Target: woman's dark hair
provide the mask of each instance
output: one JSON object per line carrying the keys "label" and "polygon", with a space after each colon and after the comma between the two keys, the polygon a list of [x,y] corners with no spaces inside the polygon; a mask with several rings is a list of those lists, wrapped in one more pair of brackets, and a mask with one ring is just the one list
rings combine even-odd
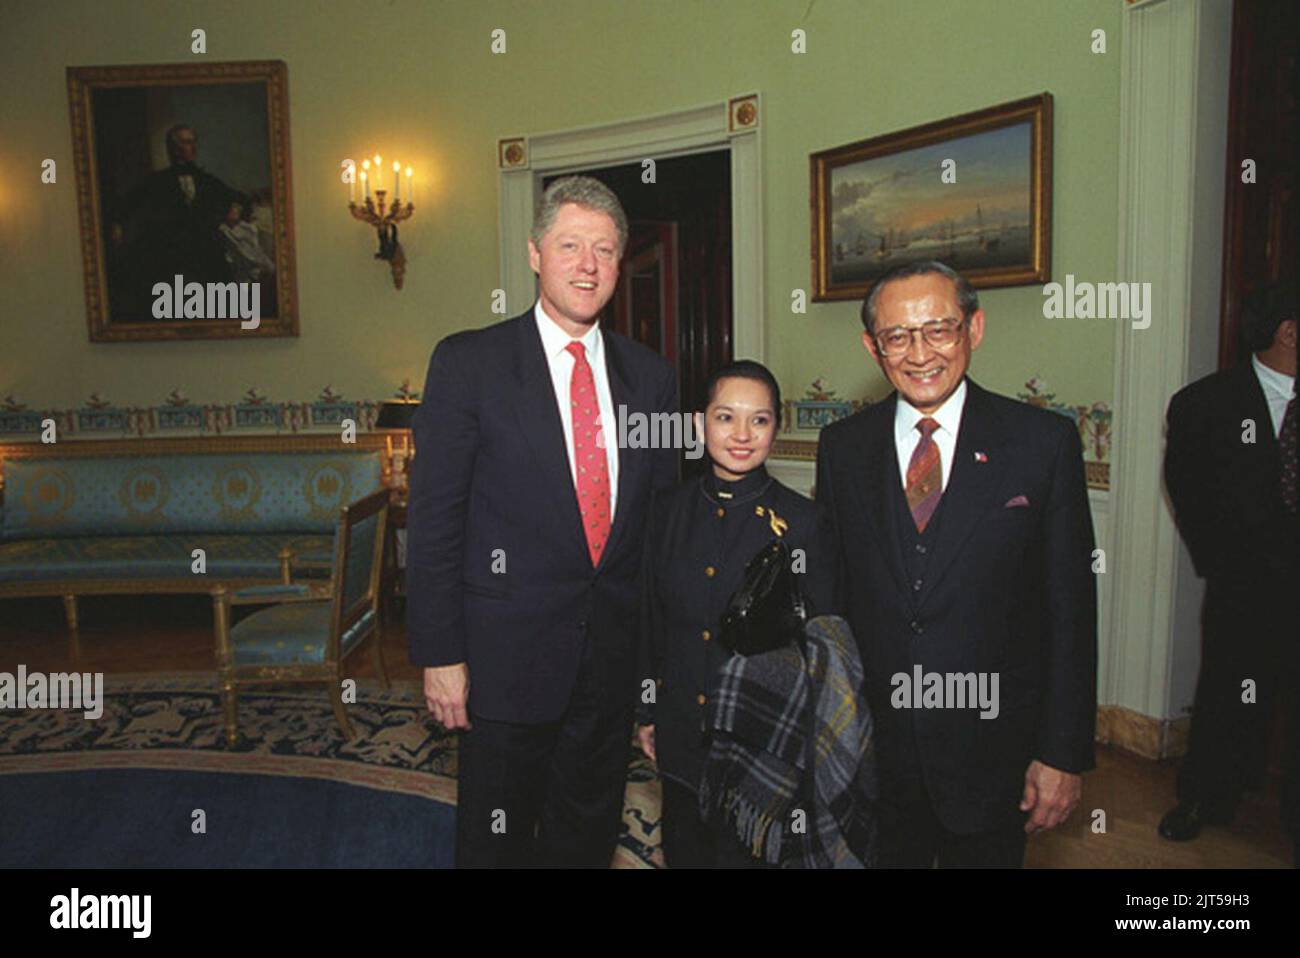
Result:
{"label": "woman's dark hair", "polygon": [[737,360],[714,371],[707,380],[705,390],[705,398],[706,406],[713,401],[720,381],[724,379],[733,378],[747,379],[760,382],[767,386],[770,394],[777,429],[781,426],[782,410],[780,387],[770,370],[761,363],[751,360]]}

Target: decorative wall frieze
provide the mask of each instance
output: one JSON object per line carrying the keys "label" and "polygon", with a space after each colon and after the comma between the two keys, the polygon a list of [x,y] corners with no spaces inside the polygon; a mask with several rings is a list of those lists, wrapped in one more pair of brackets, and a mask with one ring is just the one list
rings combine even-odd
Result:
{"label": "decorative wall frieze", "polygon": [[[58,437],[109,438],[185,435],[220,435],[234,433],[291,433],[338,430],[346,419],[355,422],[358,431],[372,431],[383,400],[348,399],[327,384],[314,400],[275,400],[254,385],[239,398],[229,403],[195,403],[179,388],[172,389],[158,406],[122,406],[94,391],[80,407],[31,409],[10,394],[0,401],[0,437],[39,439],[45,421],[53,419]],[[406,380],[393,395],[400,400],[418,398]]]}

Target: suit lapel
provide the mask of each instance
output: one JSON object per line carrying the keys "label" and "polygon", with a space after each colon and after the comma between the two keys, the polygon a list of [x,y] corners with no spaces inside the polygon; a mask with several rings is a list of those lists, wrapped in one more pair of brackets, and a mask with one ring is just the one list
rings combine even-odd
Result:
{"label": "suit lapel", "polygon": [[[634,390],[620,339],[602,329],[601,334],[613,409],[616,421],[611,423],[601,423],[606,442],[618,442],[618,410],[623,407],[630,411],[637,409]],[[632,507],[631,490],[635,488],[636,476],[644,465],[645,451],[619,447],[617,451],[618,459],[617,497],[614,506],[613,524],[598,567],[603,566],[616,548],[628,525],[628,517]]]}
{"label": "suit lapel", "polygon": [[950,477],[943,496],[942,511],[935,544],[921,593],[918,597],[918,609],[923,606],[954,561],[979,521],[994,504],[994,496],[1007,463],[1006,442],[998,420],[988,401],[987,393],[967,379],[967,392]]}
{"label": "suit lapel", "polygon": [[547,511],[555,516],[567,542],[581,548],[582,556],[587,557],[588,553],[561,421],[549,367],[532,311],[520,318],[516,352],[516,369],[518,377],[518,390],[515,400],[515,410],[519,426],[539,468],[540,501],[547,504]]}
{"label": "suit lapel", "polygon": [[888,483],[900,483],[896,448],[892,437],[897,398],[895,394],[882,402],[877,414],[865,419],[862,440],[850,444],[853,472],[862,480],[851,484],[859,496],[858,507],[866,517],[874,533],[868,537],[880,549],[901,593],[907,593],[897,528],[890,515],[892,491]]}

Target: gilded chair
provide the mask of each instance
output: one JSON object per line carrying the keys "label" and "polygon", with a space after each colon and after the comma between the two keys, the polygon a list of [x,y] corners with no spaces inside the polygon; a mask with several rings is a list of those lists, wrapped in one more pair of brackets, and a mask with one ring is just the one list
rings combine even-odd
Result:
{"label": "gilded chair", "polygon": [[[346,740],[354,736],[342,699],[341,668],[344,659],[369,642],[375,669],[386,688],[390,685],[382,655],[383,630],[379,605],[382,560],[390,493],[383,488],[342,508],[334,539],[334,559],[329,580],[246,587],[232,591],[223,585],[213,589],[217,659],[221,689],[227,748],[237,742],[237,693],[250,686],[286,683],[325,684],[336,719]],[[267,605],[236,623],[231,625],[231,606]]]}

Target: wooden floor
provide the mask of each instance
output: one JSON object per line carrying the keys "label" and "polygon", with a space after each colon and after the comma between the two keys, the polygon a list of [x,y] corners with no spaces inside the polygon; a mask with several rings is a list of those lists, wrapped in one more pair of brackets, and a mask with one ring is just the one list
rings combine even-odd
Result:
{"label": "wooden floor", "polygon": [[[1278,821],[1278,789],[1275,781],[1264,795],[1247,796],[1231,827],[1208,827],[1194,843],[1170,843],[1156,835],[1156,824],[1175,799],[1175,764],[1149,761],[1113,748],[1098,749],[1098,769],[1085,778],[1083,806],[1061,829],[1030,839],[1027,855],[1028,866],[1082,868],[1133,867],[1139,868],[1292,867],[1293,848]],[[211,604],[206,598],[187,596],[89,597],[80,600],[80,635],[70,639],[58,598],[0,601],[0,671],[14,672],[20,662],[30,671],[79,671],[128,672],[214,670]],[[393,681],[419,681],[421,671],[407,662],[403,629],[395,625],[384,640],[384,658]],[[374,677],[368,654],[349,661],[348,676]],[[1094,831],[1095,809],[1104,813],[1104,831]]]}

